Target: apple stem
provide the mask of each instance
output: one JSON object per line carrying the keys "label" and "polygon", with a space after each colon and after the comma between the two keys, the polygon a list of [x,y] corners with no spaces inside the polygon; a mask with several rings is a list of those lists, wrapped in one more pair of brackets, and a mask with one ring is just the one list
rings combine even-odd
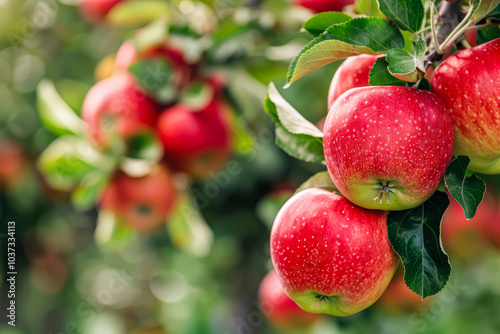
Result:
{"label": "apple stem", "polygon": [[390,186],[389,185],[389,181],[387,181],[385,185],[383,184],[378,194],[374,199],[374,201],[378,201],[380,203],[378,204],[383,204],[383,197],[384,193],[386,194],[387,198],[387,203],[390,204],[391,204],[390,199],[390,195],[389,190]]}

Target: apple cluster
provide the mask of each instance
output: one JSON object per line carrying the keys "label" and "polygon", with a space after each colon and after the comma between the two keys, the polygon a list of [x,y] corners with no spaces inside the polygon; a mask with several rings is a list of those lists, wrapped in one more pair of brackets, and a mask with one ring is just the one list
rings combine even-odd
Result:
{"label": "apple cluster", "polygon": [[165,222],[175,203],[177,195],[172,175],[178,172],[188,175],[194,180],[203,178],[225,164],[232,150],[232,111],[224,95],[224,77],[214,73],[201,73],[199,62],[189,62],[182,49],[169,39],[160,43],[142,48],[136,47],[132,41],[125,41],[116,54],[111,75],[97,82],[88,92],[83,103],[81,116],[85,124],[85,132],[88,139],[103,154],[133,158],[142,158],[144,151],[153,150],[156,146],[160,147],[161,157],[149,167],[147,173],[139,176],[119,170],[114,173],[100,200],[100,209],[114,214],[115,218],[139,231],[150,230]]}
{"label": "apple cluster", "polygon": [[[305,311],[340,316],[347,316],[363,310],[374,303],[386,289],[398,266],[399,260],[388,239],[387,218],[389,212],[412,209],[422,204],[436,192],[454,155],[467,155],[470,159],[469,170],[487,174],[500,174],[500,38],[456,53],[446,58],[429,78],[430,90],[399,86],[369,86],[369,72],[380,55],[361,55],[348,58],[337,70],[331,82],[328,99],[329,112],[324,122],[323,137],[323,151],[329,175],[335,186],[335,192],[317,188],[301,189],[281,207],[272,227],[270,244],[272,262],[284,292]],[[497,221],[499,213],[497,209],[493,215]]]}

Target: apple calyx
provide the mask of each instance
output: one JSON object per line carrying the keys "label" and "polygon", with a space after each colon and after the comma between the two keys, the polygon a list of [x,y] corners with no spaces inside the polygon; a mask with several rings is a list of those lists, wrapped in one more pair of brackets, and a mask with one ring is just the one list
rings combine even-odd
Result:
{"label": "apple calyx", "polygon": [[387,181],[386,184],[380,183],[382,186],[378,194],[373,200],[379,202],[379,204],[383,204],[383,197],[384,193],[386,194],[387,198],[387,204],[391,204],[390,199],[390,190],[389,192],[390,187],[389,185],[389,181]]}

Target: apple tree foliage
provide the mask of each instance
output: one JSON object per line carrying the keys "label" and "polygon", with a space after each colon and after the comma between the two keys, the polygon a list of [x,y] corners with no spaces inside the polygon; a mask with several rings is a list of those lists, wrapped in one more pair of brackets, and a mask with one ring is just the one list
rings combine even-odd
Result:
{"label": "apple tree foliage", "polygon": [[[440,1],[412,0],[378,0],[378,8],[370,1],[356,1],[353,18],[345,13],[328,12],[315,15],[303,24],[303,29],[312,35],[312,40],[300,50],[289,66],[285,89],[310,72],[335,61],[362,54],[385,55],[376,61],[368,76],[370,85],[407,86],[430,91],[430,85],[424,77],[426,68],[439,62],[445,52],[454,51],[465,38],[463,32],[475,24],[478,31],[477,40],[481,43],[500,37],[498,22],[500,18],[500,0],[471,0],[468,6],[443,2],[438,17],[436,7]],[[441,187],[432,197],[417,207],[402,211],[396,211],[388,213],[388,233],[391,244],[402,260],[405,270],[405,282],[409,288],[423,297],[437,294],[447,283],[451,270],[447,255],[441,246],[440,227],[442,217],[450,200]],[[272,82],[264,103],[266,111],[276,124],[276,144],[291,156],[309,162],[325,164],[321,131],[308,121],[281,96]],[[465,156],[457,156],[450,162],[444,177],[444,184],[451,195],[461,206],[467,219],[473,218],[486,190],[484,181],[478,176],[467,170],[469,158]],[[316,187],[338,192],[326,171],[314,176],[297,190]],[[447,32],[442,21],[453,17],[461,18],[455,21]]]}

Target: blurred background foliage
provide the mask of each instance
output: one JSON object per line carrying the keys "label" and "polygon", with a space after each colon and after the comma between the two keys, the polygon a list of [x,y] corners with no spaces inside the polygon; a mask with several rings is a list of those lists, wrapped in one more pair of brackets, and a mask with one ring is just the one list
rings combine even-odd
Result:
{"label": "blurred background foliage", "polygon": [[[262,106],[267,84],[273,80],[279,88],[283,86],[289,62],[310,37],[299,29],[312,12],[283,0],[136,1],[136,7],[116,13],[106,22],[92,25],[83,20],[73,0],[0,0],[0,179],[1,264],[6,268],[5,241],[8,220],[16,221],[17,255],[17,319],[15,328],[7,325],[3,314],[0,323],[0,332],[5,334],[38,333],[142,333],[285,333],[267,323],[256,297],[260,281],[271,268],[268,245],[270,228],[279,208],[300,184],[322,168],[290,158],[273,144],[271,123]],[[139,234],[123,243],[116,237],[119,246],[95,242],[97,209],[79,211],[70,202],[70,193],[52,189],[36,169],[37,156],[57,137],[41,125],[36,102],[36,87],[42,79],[51,79],[67,104],[79,114],[84,96],[104,69],[102,60],[112,55],[135,30],[158,18],[183,22],[197,32],[192,49],[208,42],[208,66],[224,71],[228,76],[229,89],[254,140],[253,146],[245,152],[236,152],[229,160],[238,162],[241,170],[219,186],[217,193],[199,202],[202,214],[213,232],[213,243],[208,255],[200,257],[175,247],[166,231],[148,235]],[[382,301],[360,314],[345,318],[324,317],[311,328],[297,333],[487,333],[500,333],[500,250],[493,246],[484,246],[471,257],[451,257],[454,270],[447,288],[423,305],[419,303],[400,306],[383,305]],[[318,122],[327,114],[327,88],[339,62],[307,75],[281,94],[310,121]],[[216,174],[193,185],[193,194],[205,193],[207,185],[216,183],[224,175]],[[6,270],[1,270],[1,309],[6,310]],[[500,177],[484,176],[494,189],[500,189]],[[469,250],[468,240],[456,247]]]}

